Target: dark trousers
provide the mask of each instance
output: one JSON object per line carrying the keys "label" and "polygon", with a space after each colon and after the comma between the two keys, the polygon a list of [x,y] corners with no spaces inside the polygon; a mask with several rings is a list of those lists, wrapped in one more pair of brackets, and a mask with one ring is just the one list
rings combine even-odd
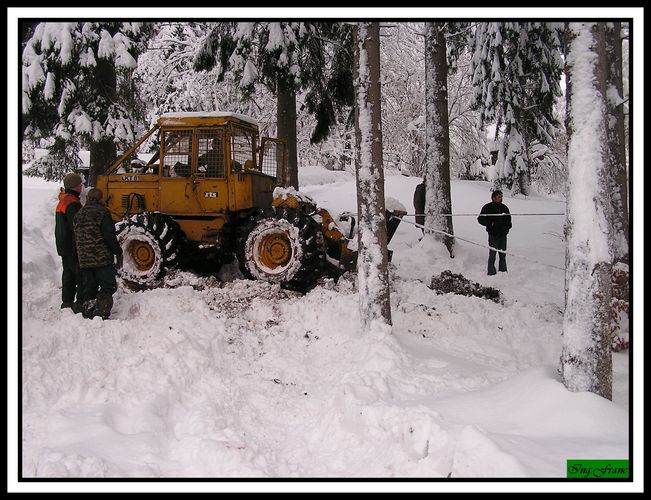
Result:
{"label": "dark trousers", "polygon": [[96,315],[107,318],[111,311],[113,303],[112,295],[117,291],[116,271],[114,265],[110,265],[97,268],[88,268],[80,270],[81,280],[81,296],[84,302],[84,309],[83,313],[84,317],[92,317]]}
{"label": "dark trousers", "polygon": [[63,270],[62,273],[62,303],[71,304],[75,301],[75,297],[79,300],[81,299],[80,278],[80,272],[77,260],[76,255],[66,255],[61,257]]}
{"label": "dark trousers", "polygon": [[[503,272],[507,272],[506,258],[506,254],[501,252],[497,252],[494,250],[489,250],[488,265],[488,275],[492,275],[496,274],[495,261],[496,257],[496,253],[499,253],[499,271]],[[506,251],[507,245],[507,235],[495,235],[489,234],[488,242],[490,247]]]}
{"label": "dark trousers", "polygon": [[[420,226],[424,226],[425,222],[425,216],[418,216],[418,214],[415,218],[416,224],[419,224]],[[424,229],[425,228],[421,227],[420,228],[424,236]]]}

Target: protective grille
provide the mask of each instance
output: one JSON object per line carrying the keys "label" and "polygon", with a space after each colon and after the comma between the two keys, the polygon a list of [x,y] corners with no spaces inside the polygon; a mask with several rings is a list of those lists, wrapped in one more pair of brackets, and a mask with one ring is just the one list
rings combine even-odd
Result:
{"label": "protective grille", "polygon": [[224,133],[223,129],[199,130],[198,137],[198,149],[197,174],[203,174],[207,177],[213,177],[222,178],[225,176],[224,159]]}
{"label": "protective grille", "polygon": [[263,156],[261,168],[261,171],[266,174],[276,178],[276,184],[283,184],[283,168],[285,161],[286,148],[282,145],[270,140],[265,140],[263,143]]}
{"label": "protective grille", "polygon": [[250,131],[234,127],[231,139],[231,168],[236,171],[241,170],[246,165],[254,165],[254,136]]}
{"label": "protective grille", "polygon": [[177,131],[166,131],[164,138],[164,147],[163,152],[164,156],[163,167],[163,175],[172,177],[177,176],[189,176],[191,172],[192,138],[192,130],[179,130]]}
{"label": "protective grille", "polygon": [[130,213],[139,212],[144,210],[145,202],[144,197],[137,193],[131,193],[129,194],[123,194],[121,198],[121,204],[125,211]]}

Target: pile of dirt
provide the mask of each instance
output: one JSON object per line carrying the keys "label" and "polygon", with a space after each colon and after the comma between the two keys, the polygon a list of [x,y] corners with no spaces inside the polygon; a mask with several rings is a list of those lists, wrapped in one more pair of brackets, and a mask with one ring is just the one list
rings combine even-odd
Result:
{"label": "pile of dirt", "polygon": [[429,287],[434,290],[439,294],[452,293],[468,296],[474,296],[491,300],[497,303],[501,303],[501,295],[499,290],[491,287],[487,287],[475,282],[472,282],[460,274],[455,274],[448,270],[442,272],[439,276],[434,276]]}

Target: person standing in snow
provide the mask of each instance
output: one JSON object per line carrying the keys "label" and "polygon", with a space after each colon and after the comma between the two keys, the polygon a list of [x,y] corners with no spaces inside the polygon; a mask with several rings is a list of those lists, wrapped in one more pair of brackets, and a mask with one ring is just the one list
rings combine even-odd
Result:
{"label": "person standing in snow", "polygon": [[[93,187],[88,193],[86,199],[86,205],[74,216],[74,229],[76,236],[76,245],[79,262],[83,303],[82,313],[85,318],[100,316],[105,320],[109,317],[113,304],[113,294],[117,291],[116,272],[122,265],[122,250],[116,237],[115,226],[109,212],[102,203],[102,190]],[[118,257],[114,266],[114,256]]]}
{"label": "person standing in snow", "polygon": [[419,225],[424,236],[424,231],[425,217],[424,213],[425,209],[425,182],[423,181],[416,186],[413,199],[413,203],[416,215],[415,218],[416,224]]}
{"label": "person standing in snow", "polygon": [[[500,272],[507,272],[506,257],[505,253],[507,246],[507,235],[512,226],[510,215],[500,215],[503,214],[510,214],[508,207],[502,202],[503,198],[503,194],[501,190],[497,190],[492,193],[491,197],[492,201],[483,206],[477,220],[481,225],[485,226],[488,233],[488,242],[490,247],[505,252],[499,252],[499,266],[498,268]],[[488,265],[488,275],[495,275],[496,271],[495,264],[496,250],[489,250]]]}
{"label": "person standing in snow", "polygon": [[61,256],[63,269],[62,274],[62,298],[61,309],[70,308],[76,313],[80,311],[80,290],[79,267],[74,234],[74,217],[82,207],[80,197],[83,187],[83,182],[81,176],[75,173],[68,173],[63,180],[64,189],[59,193],[59,200],[55,210],[55,238],[58,256]]}

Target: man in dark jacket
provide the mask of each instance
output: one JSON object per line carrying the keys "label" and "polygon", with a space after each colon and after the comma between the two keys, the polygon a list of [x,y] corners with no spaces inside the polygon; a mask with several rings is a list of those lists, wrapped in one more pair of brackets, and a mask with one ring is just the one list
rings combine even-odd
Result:
{"label": "man in dark jacket", "polygon": [[[503,251],[499,253],[499,272],[507,272],[506,257],[505,253],[507,246],[507,235],[512,226],[510,214],[508,207],[502,203],[503,195],[502,191],[496,190],[491,195],[492,201],[482,207],[480,214],[487,214],[478,216],[478,221],[481,225],[485,226],[488,233],[488,242],[490,247]],[[489,250],[488,267],[488,275],[495,275],[496,271],[495,264],[496,250]]]}
{"label": "man in dark jacket", "polygon": [[61,308],[71,308],[76,312],[80,312],[80,294],[79,268],[75,243],[74,226],[73,227],[74,217],[81,208],[80,196],[83,186],[81,176],[75,173],[69,173],[63,178],[64,190],[60,192],[55,214],[55,236],[57,251],[62,260],[62,299]]}
{"label": "man in dark jacket", "polygon": [[116,272],[113,255],[117,256],[117,268],[122,266],[122,251],[116,236],[114,223],[108,211],[102,204],[102,191],[96,188],[88,191],[86,204],[77,214],[74,219],[74,228],[76,236],[76,244],[81,276],[81,287],[83,302],[83,314],[86,319],[101,316],[104,320],[109,317],[113,304],[112,295],[117,291]]}
{"label": "man in dark jacket", "polygon": [[[414,192],[413,203],[416,215],[415,218],[416,223],[420,226],[424,226],[425,222],[425,214],[424,216],[425,208],[425,183],[424,181],[417,185]],[[424,235],[423,227],[420,228]]]}

